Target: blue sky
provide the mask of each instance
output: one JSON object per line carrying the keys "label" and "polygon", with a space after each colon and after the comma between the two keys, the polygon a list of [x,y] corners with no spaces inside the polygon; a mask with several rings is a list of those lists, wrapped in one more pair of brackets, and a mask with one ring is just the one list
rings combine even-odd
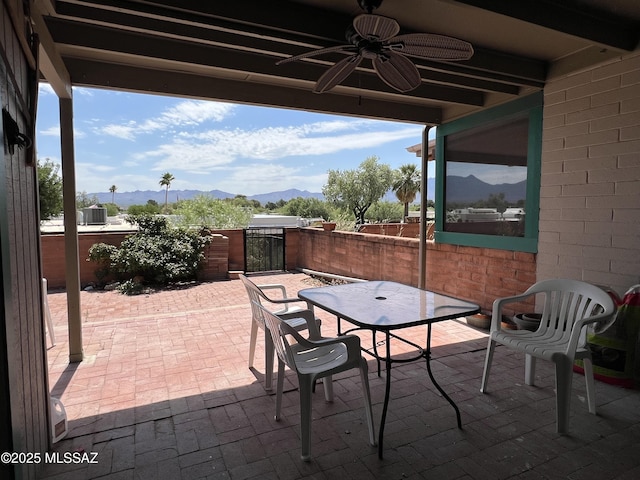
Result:
{"label": "blue sky", "polygon": [[[354,169],[369,156],[377,155],[381,162],[396,168],[405,163],[420,164],[420,159],[405,149],[420,142],[423,127],[419,125],[379,121],[288,110],[74,87],[74,114],[76,177],[76,191],[90,193],[107,192],[115,184],[119,193],[140,190],[160,190],[159,179],[167,171],[175,177],[171,190],[193,189],[207,191],[216,189],[235,194],[252,195],[295,188],[319,193],[326,181],[328,169]],[[49,84],[40,84],[36,141],[38,158],[60,163],[60,144],[58,99]]]}

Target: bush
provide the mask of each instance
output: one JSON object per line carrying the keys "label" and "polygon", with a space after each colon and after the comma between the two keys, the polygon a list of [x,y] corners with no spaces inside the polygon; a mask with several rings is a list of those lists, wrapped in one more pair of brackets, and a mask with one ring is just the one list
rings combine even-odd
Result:
{"label": "bush", "polygon": [[196,232],[170,226],[166,218],[147,215],[127,216],[127,222],[138,225],[140,231],[125,238],[119,247],[112,250],[102,244],[97,244],[91,247],[89,260],[103,262],[106,254],[109,258],[109,271],[116,274],[121,278],[137,278],[141,281],[123,283],[119,289],[124,293],[137,293],[144,284],[159,285],[166,285],[173,282],[195,279],[199,266],[204,257],[204,248],[211,242],[211,236]]}
{"label": "bush", "polygon": [[175,214],[181,218],[180,222],[184,227],[195,226],[219,229],[240,228],[244,228],[248,226],[252,217],[252,209],[248,207],[239,205],[235,203],[239,199],[234,199],[234,202],[217,199],[207,194],[196,195],[193,199],[182,201],[178,204],[175,210]]}
{"label": "bush", "polygon": [[98,281],[98,286],[104,286],[104,282],[106,278],[111,272],[111,260],[117,249],[115,246],[103,243],[98,243],[91,246],[89,250],[89,256],[86,261],[91,261],[96,263],[97,267],[94,273]]}
{"label": "bush", "polygon": [[117,288],[118,291],[126,295],[136,295],[142,293],[144,290],[144,286],[140,283],[139,283],[132,279],[129,279],[119,284]]}

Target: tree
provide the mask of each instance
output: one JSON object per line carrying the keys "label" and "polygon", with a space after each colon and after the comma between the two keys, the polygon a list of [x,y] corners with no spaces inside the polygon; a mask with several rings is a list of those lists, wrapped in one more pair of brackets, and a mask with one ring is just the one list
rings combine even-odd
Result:
{"label": "tree", "polygon": [[250,207],[238,205],[233,202],[217,199],[208,194],[196,195],[193,199],[181,201],[174,212],[181,218],[180,224],[190,227],[196,226],[220,229],[241,228],[246,228],[250,223],[253,213]]}
{"label": "tree", "polygon": [[378,156],[372,156],[364,160],[356,170],[329,170],[327,183],[322,190],[326,199],[339,207],[349,209],[355,216],[357,225],[365,222],[365,215],[370,206],[382,198],[391,187],[393,180],[393,171],[387,164],[378,164]]}
{"label": "tree", "polygon": [[166,187],[165,198],[165,208],[164,206],[165,211],[167,210],[168,202],[168,191],[170,187],[171,183],[175,178],[171,173],[167,172],[162,177],[159,183],[161,185],[159,186],[164,186]]}
{"label": "tree", "polygon": [[417,194],[420,190],[421,186],[421,175],[420,171],[415,164],[403,164],[396,172],[396,177],[392,186],[392,188],[398,199],[404,206],[404,211],[403,218],[406,219],[409,211],[409,204],[415,200]]}
{"label": "tree", "polygon": [[86,191],[76,193],[76,207],[79,209],[99,204],[99,200],[96,195],[89,196]]}
{"label": "tree", "polygon": [[328,207],[327,203],[316,198],[311,197],[307,198],[297,197],[292,199],[284,206],[282,210],[284,214],[304,218],[322,218],[326,220],[330,220],[331,214],[330,210]]}
{"label": "tree", "polygon": [[145,214],[154,215],[160,213],[160,208],[158,204],[155,200],[149,199],[145,205],[132,205],[128,207],[127,212],[130,215],[141,215]]}
{"label": "tree", "polygon": [[109,190],[112,194],[112,204],[116,204],[115,203],[114,199],[115,193],[117,189],[116,185],[112,185],[109,189]]}
{"label": "tree", "polygon": [[400,220],[402,216],[402,206],[395,202],[381,201],[376,203],[367,211],[366,216],[367,221],[379,223],[382,222],[386,223],[391,222],[396,222]]}
{"label": "tree", "polygon": [[55,164],[48,158],[43,161],[37,159],[37,170],[39,194],[40,214],[40,220],[45,220],[60,214],[63,210],[63,190],[62,179],[59,173],[59,165]]}

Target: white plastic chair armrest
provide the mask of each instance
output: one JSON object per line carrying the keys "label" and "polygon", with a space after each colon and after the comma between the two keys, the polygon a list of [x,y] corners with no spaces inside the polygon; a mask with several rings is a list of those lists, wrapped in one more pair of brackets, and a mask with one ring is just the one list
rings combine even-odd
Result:
{"label": "white plastic chair armrest", "polygon": [[317,339],[308,339],[304,337],[297,331],[293,328],[285,323],[281,323],[281,327],[284,334],[292,336],[299,345],[309,349],[338,344],[343,344],[347,347],[347,351],[350,358],[353,358],[353,355],[361,355],[360,338],[355,335],[345,335],[338,337],[321,337]]}
{"label": "white plastic chair armrest", "polygon": [[497,331],[501,330],[502,312],[503,306],[510,303],[514,303],[522,301],[535,294],[533,293],[526,293],[525,293],[514,296],[499,298],[495,300],[493,304],[492,315],[492,319],[491,324],[490,331]]}
{"label": "white plastic chair armrest", "polygon": [[572,325],[572,329],[566,352],[575,352],[579,348],[585,347],[581,343],[582,332],[583,328],[590,324],[602,321],[606,321],[615,314],[615,309],[614,312],[607,314],[600,314],[578,320]]}
{"label": "white plastic chair armrest", "polygon": [[[304,301],[297,297],[288,297],[287,295],[285,286],[281,284],[263,284],[261,285],[257,285],[258,288],[263,291],[262,294],[267,301],[274,304],[280,304],[284,305],[284,312],[287,312],[289,307],[287,306],[291,303],[304,302]],[[282,298],[272,298],[268,296],[264,293],[264,290],[272,290],[274,289],[280,290]]]}
{"label": "white plastic chair armrest", "polygon": [[[319,324],[321,323],[319,319],[316,318],[312,310],[300,310],[295,312],[279,314],[278,317],[284,320],[298,319],[302,319],[306,322],[309,333],[309,339],[314,340],[323,338],[320,333]],[[292,328],[292,330],[296,330]]]}

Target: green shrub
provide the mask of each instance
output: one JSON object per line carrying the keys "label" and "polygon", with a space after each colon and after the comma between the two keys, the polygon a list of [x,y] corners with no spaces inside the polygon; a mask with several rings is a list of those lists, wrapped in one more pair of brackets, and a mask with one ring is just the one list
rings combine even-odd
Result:
{"label": "green shrub", "polygon": [[[248,226],[252,217],[252,208],[247,206],[242,206],[233,202],[217,199],[208,194],[196,195],[193,199],[181,201],[177,206],[174,213],[181,218],[180,224],[186,227],[193,226],[205,227],[218,229],[239,228],[244,228]],[[240,204],[242,199],[234,199]]]}
{"label": "green shrub", "polygon": [[97,268],[93,271],[97,279],[98,286],[104,286],[105,279],[111,272],[111,259],[117,250],[117,247],[104,243],[98,243],[91,246],[88,253],[87,261],[91,261],[97,264]]}
{"label": "green shrub", "polygon": [[117,288],[118,291],[126,295],[136,295],[142,293],[144,290],[144,285],[132,279],[130,279],[120,283]]}
{"label": "green shrub", "polygon": [[110,272],[115,273],[120,278],[135,278],[140,281],[125,282],[118,289],[124,293],[135,293],[146,284],[157,285],[166,285],[173,282],[195,279],[199,266],[204,257],[204,248],[211,242],[211,236],[181,228],[171,227],[165,217],[147,215],[127,216],[127,222],[138,225],[140,231],[125,238],[119,247],[112,250],[102,244],[92,246],[89,260],[104,262],[104,256],[108,254]]}

